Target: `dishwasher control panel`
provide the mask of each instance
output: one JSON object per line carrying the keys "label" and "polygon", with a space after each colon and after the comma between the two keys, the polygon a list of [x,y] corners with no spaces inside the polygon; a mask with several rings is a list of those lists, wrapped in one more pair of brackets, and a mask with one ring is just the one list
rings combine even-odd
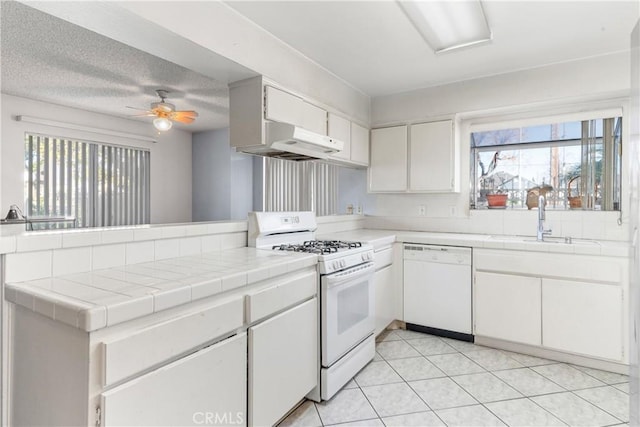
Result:
{"label": "dishwasher control panel", "polygon": [[448,264],[471,264],[472,249],[467,247],[442,246],[434,245],[416,244],[406,243],[404,245],[404,254],[403,258],[406,260],[413,260],[430,261]]}

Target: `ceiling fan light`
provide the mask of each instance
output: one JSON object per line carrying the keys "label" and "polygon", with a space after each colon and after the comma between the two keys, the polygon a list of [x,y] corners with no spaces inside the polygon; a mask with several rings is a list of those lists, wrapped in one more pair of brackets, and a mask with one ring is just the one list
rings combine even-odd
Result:
{"label": "ceiling fan light", "polygon": [[172,122],[168,119],[164,117],[160,117],[153,120],[153,124],[155,128],[159,131],[168,131],[172,126]]}

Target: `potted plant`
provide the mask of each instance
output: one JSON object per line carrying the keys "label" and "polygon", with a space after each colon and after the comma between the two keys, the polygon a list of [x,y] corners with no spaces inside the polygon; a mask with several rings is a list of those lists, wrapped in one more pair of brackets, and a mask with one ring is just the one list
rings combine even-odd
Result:
{"label": "potted plant", "polygon": [[486,194],[487,203],[489,208],[506,208],[507,198],[508,200],[508,194],[502,190],[495,190],[490,193]]}

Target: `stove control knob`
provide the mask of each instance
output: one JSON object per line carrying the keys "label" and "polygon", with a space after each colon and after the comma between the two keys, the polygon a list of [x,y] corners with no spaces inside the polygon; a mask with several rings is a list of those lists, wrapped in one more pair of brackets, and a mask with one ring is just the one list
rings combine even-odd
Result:
{"label": "stove control knob", "polygon": [[362,261],[367,261],[368,258],[368,254],[367,253],[363,253],[361,256]]}
{"label": "stove control knob", "polygon": [[333,269],[335,269],[339,268],[339,264],[338,261],[334,261],[332,264]]}
{"label": "stove control knob", "polygon": [[340,267],[344,268],[346,265],[346,261],[344,260],[340,260]]}

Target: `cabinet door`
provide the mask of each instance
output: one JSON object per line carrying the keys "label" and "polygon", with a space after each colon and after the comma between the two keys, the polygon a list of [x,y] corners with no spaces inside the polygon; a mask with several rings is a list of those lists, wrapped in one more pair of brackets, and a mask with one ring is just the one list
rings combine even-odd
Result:
{"label": "cabinet door", "polygon": [[371,145],[369,175],[369,188],[371,192],[404,192],[407,188],[407,125],[377,129],[371,130]]}
{"label": "cabinet door", "polygon": [[206,424],[208,417],[216,417],[216,424],[233,425],[246,425],[246,358],[247,338],[245,333],[206,348],[108,391],[102,394],[102,406],[103,426],[166,426]]}
{"label": "cabinet door", "polygon": [[550,348],[619,361],[623,358],[623,307],[622,290],[619,286],[550,279],[544,278],[542,282],[543,332],[543,345]]}
{"label": "cabinet door", "polygon": [[394,320],[394,310],[395,304],[394,300],[393,277],[392,266],[388,266],[376,271],[374,278],[375,284],[375,334],[378,335]]}
{"label": "cabinet door", "polygon": [[305,108],[303,99],[295,96],[283,91],[270,86],[265,86],[265,119],[279,122],[283,122],[302,126],[304,123],[304,110]]}
{"label": "cabinet door", "polygon": [[369,130],[366,128],[352,122],[351,125],[351,161],[364,165],[369,165]]}
{"label": "cabinet door", "polygon": [[325,110],[307,102],[303,102],[304,109],[303,110],[303,120],[302,127],[310,131],[323,135],[327,135],[327,113]]}
{"label": "cabinet door", "polygon": [[411,125],[410,132],[410,157],[409,172],[410,176],[409,189],[413,191],[438,192],[451,192],[456,191],[456,182],[455,173],[457,168],[455,155],[452,120]]}
{"label": "cabinet door", "polygon": [[350,127],[351,125],[350,121],[340,116],[330,113],[328,115],[328,135],[343,142],[344,146],[342,151],[333,155],[332,157],[348,160],[351,160],[351,131]]}
{"label": "cabinet door", "polygon": [[291,409],[318,384],[319,371],[318,352],[318,314],[317,297],[250,328],[249,333],[249,424],[253,426],[264,426],[273,425]]}
{"label": "cabinet door", "polygon": [[541,345],[541,280],[537,278],[513,275],[477,272],[475,278],[475,334],[482,336],[535,345]]}

